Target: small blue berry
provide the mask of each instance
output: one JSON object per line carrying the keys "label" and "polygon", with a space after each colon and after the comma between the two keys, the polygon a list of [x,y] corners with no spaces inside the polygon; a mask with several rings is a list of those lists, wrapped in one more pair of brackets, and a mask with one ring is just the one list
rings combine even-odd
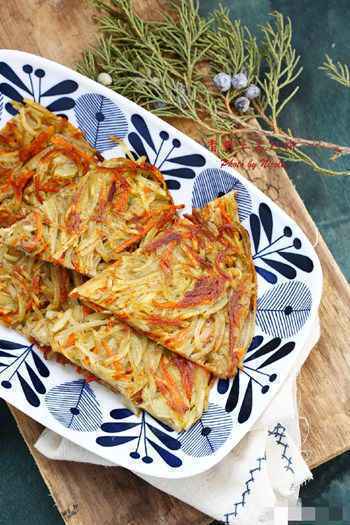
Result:
{"label": "small blue berry", "polygon": [[158,101],[154,101],[153,105],[155,109],[164,109],[166,106],[165,102],[160,100],[156,100]]}
{"label": "small blue berry", "polygon": [[233,76],[231,82],[234,89],[238,90],[246,88],[248,84],[248,80],[246,74],[242,72]]}
{"label": "small blue berry", "polygon": [[240,97],[236,99],[234,103],[235,107],[238,111],[243,113],[247,111],[249,109],[250,103],[249,99],[245,97]]}
{"label": "small blue berry", "polygon": [[245,93],[245,95],[248,99],[252,100],[260,96],[261,92],[260,88],[254,84],[251,84],[247,89]]}
{"label": "small blue berry", "polygon": [[213,81],[215,85],[221,92],[225,92],[229,90],[231,86],[231,77],[227,73],[221,72],[214,76]]}

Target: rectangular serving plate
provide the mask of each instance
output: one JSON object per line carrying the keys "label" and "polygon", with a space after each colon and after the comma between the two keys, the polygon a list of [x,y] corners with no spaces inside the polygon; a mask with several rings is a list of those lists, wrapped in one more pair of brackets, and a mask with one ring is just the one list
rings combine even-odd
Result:
{"label": "rectangular serving plate", "polygon": [[176,204],[185,204],[185,212],[204,205],[219,195],[236,190],[241,222],[249,231],[254,261],[258,277],[258,304],[255,336],[245,358],[243,367],[234,380],[218,380],[211,390],[208,409],[194,426],[186,432],[176,433],[146,413],[136,416],[124,406],[119,396],[97,383],[88,383],[69,365],[63,366],[53,361],[45,361],[38,350],[19,334],[0,326],[0,397],[50,429],[102,458],[141,474],[163,478],[179,478],[193,476],[211,468],[225,457],[254,425],[293,370],[318,312],[322,289],[322,272],[318,258],[306,236],[294,221],[265,195],[236,171],[229,167],[221,168],[221,159],[170,125],[124,97],[62,65],[22,51],[0,50],[0,127],[14,115],[13,100],[34,99],[52,111],[64,115],[84,132],[87,140],[107,158],[125,155],[111,139],[111,134],[120,137],[138,157],[143,155],[163,173]]}

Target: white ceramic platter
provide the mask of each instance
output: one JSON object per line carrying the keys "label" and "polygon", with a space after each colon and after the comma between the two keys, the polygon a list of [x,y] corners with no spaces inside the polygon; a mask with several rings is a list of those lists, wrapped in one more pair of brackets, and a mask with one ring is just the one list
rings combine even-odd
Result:
{"label": "white ceramic platter", "polygon": [[177,204],[184,203],[188,212],[194,206],[201,206],[218,196],[235,189],[238,196],[240,219],[250,233],[253,255],[258,275],[258,306],[255,336],[244,362],[244,367],[233,381],[221,380],[212,387],[208,408],[202,418],[190,430],[178,434],[146,414],[136,416],[124,407],[119,396],[96,383],[88,383],[71,367],[44,360],[42,355],[17,333],[0,326],[0,396],[29,416],[73,442],[106,459],[139,473],[164,478],[178,478],[196,475],[218,463],[244,436],[263,412],[293,369],[318,310],[322,287],[322,272],[317,256],[301,229],[277,206],[253,185],[231,168],[222,169],[220,159],[171,126],[129,100],[66,67],[40,57],[18,51],[2,50],[0,54],[0,127],[15,114],[11,101],[32,98],[58,114],[62,114],[86,133],[86,139],[106,157],[122,156],[123,152],[109,139],[111,135],[121,136],[137,156],[145,155],[163,174]]}

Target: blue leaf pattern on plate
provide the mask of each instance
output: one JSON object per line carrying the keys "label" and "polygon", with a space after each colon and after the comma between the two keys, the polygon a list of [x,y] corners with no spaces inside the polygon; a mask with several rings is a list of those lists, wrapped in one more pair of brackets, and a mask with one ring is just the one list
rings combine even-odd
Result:
{"label": "blue leaf pattern on plate", "polygon": [[46,393],[46,388],[41,378],[46,378],[50,375],[47,367],[41,359],[35,352],[32,345],[28,346],[27,345],[6,340],[0,340],[0,357],[2,361],[0,364],[0,386],[7,390],[12,389],[14,380],[18,380],[24,395],[28,403],[35,408],[40,406],[41,402],[39,396]]}
{"label": "blue leaf pattern on plate", "polygon": [[[114,434],[132,430],[134,431],[126,435],[115,436],[115,435],[100,436],[96,439],[96,443],[104,447],[109,447],[118,446],[132,441],[137,440],[136,448],[129,453],[132,459],[137,460],[141,459],[144,463],[149,464],[154,461],[154,457],[151,456],[150,447],[172,468],[179,468],[182,464],[182,460],[169,450],[175,451],[181,449],[181,444],[179,440],[169,434],[174,431],[162,423],[156,420],[146,412],[142,412],[142,417],[140,418],[127,409],[115,409],[110,412],[110,417],[119,422],[106,422],[101,425],[101,430],[110,434]],[[156,442],[150,438],[150,433],[158,439],[160,443]],[[125,423],[124,419],[132,419]],[[164,430],[160,429],[156,424],[162,427]]]}
{"label": "blue leaf pattern on plate", "polygon": [[81,96],[76,100],[75,113],[79,127],[85,134],[86,138],[91,145],[99,151],[103,152],[116,146],[116,143],[110,138],[113,136],[123,139],[126,135],[128,130],[128,123],[124,114],[117,105],[107,98],[96,93],[89,93]]}
{"label": "blue leaf pattern on plate", "polygon": [[245,186],[235,177],[228,172],[224,170],[216,168],[208,168],[203,171],[197,176],[193,186],[192,201],[192,206],[201,208],[214,199],[232,191],[236,191],[236,196],[240,220],[243,221],[250,215],[252,208],[252,203],[250,195]]}
{"label": "blue leaf pattern on plate", "polygon": [[[266,393],[280,385],[284,362],[297,349],[295,343],[285,339],[300,331],[310,316],[312,291],[301,280],[301,272],[312,273],[314,266],[307,243],[296,236],[296,227],[281,216],[271,205],[261,201],[262,197],[247,189],[244,181],[219,168],[210,168],[210,157],[196,153],[196,149],[173,130],[166,130],[166,125],[154,123],[152,118],[135,113],[135,108],[130,107],[131,113],[123,115],[124,105],[100,95],[98,87],[86,87],[80,79],[76,82],[66,73],[38,67],[40,60],[32,56],[31,63],[0,62],[0,119],[17,113],[11,101],[30,98],[59,113],[75,108],[77,98],[85,106],[80,108],[80,127],[90,132],[90,142],[103,152],[115,146],[110,134],[126,137],[136,156],[144,156],[163,173],[169,189],[190,188],[193,182],[192,206],[200,206],[232,190],[237,192],[240,219],[250,223],[253,256],[258,275],[270,285],[289,280],[278,286],[271,286],[258,301],[257,324],[266,335],[256,335],[245,356],[243,369],[232,379],[222,379],[217,382],[218,404],[212,414],[212,421],[206,413],[200,422],[186,432],[178,434],[166,425],[147,414],[136,416],[126,408],[111,409],[109,421],[103,421],[102,411],[93,389],[80,378],[72,377],[68,384],[77,383],[70,392],[66,391],[61,399],[57,391],[56,420],[74,432],[98,430],[98,434],[89,435],[95,447],[119,447],[121,455],[129,455],[131,460],[125,464],[130,468],[136,463],[142,463],[144,473],[149,468],[146,464],[163,465],[168,472],[194,461],[189,456],[204,458],[211,455],[233,436],[232,427],[248,423]],[[11,341],[0,340],[0,393],[15,395],[28,403],[30,412],[33,416],[46,395],[46,403],[53,398],[54,387],[46,394],[50,373],[45,361],[31,347]],[[115,120],[106,123],[105,112],[96,111],[96,100],[105,100],[123,114],[117,125],[123,128],[119,132],[114,129]],[[92,105],[89,98],[84,102],[79,83],[87,96],[97,97]],[[219,426],[229,418],[230,429]],[[89,393],[86,402],[81,399],[85,390]]]}
{"label": "blue leaf pattern on plate", "polygon": [[[46,72],[41,68],[34,69],[32,65],[26,64],[22,67],[21,74],[26,76],[26,81],[23,81],[20,77],[9,65],[4,62],[0,62],[0,76],[8,81],[0,84],[0,92],[10,99],[18,102],[22,102],[24,98],[31,98],[35,101],[45,105],[42,99],[49,97],[65,95],[74,93],[79,87],[77,82],[69,79],[63,80],[43,91],[43,78],[47,83]],[[74,108],[75,103],[74,99],[69,97],[62,97],[46,106],[51,111],[62,111]],[[17,111],[10,102],[6,102],[5,108],[11,115],[15,115]]]}
{"label": "blue leaf pattern on plate", "polygon": [[[168,132],[163,130],[156,134],[152,135],[151,130],[146,121],[140,114],[132,114],[131,121],[136,131],[131,131],[128,136],[128,140],[135,158],[144,157],[151,164],[157,167],[165,177],[168,189],[173,190],[181,189],[181,182],[170,177],[174,177],[178,179],[192,179],[196,177],[196,173],[195,168],[203,167],[206,162],[204,155],[197,154],[173,155],[173,152],[181,150],[182,146],[182,142],[177,138],[172,138]],[[181,166],[180,168],[173,168],[173,164]]]}
{"label": "blue leaf pattern on plate", "polygon": [[23,96],[14,88],[10,85],[5,83],[1,83],[0,86],[0,92],[4,95],[13,100],[17,102],[22,102],[23,100]]}
{"label": "blue leaf pattern on plate", "polygon": [[258,326],[267,334],[287,338],[292,336],[299,332],[306,322],[310,315],[312,304],[312,298],[311,293],[307,286],[302,282],[298,281],[284,283],[269,290],[261,297],[258,299],[256,319]]}
{"label": "blue leaf pattern on plate", "polygon": [[32,91],[28,88],[15,72],[9,65],[4,62],[0,62],[0,75],[13,84],[18,88],[26,92],[27,94],[32,95]]}
{"label": "blue leaf pattern on plate", "polygon": [[42,93],[41,97],[47,97],[71,94],[75,92],[78,88],[79,87],[77,83],[77,82],[70,80],[65,80],[60,82],[53,86],[43,93]]}
{"label": "blue leaf pattern on plate", "polygon": [[155,147],[150,133],[147,126],[146,122],[143,117],[137,114],[133,114],[131,118],[131,121],[135,128],[139,134],[153,151],[156,152],[156,148]]}
{"label": "blue leaf pattern on plate", "polygon": [[48,110],[54,112],[58,112],[65,111],[71,109],[75,106],[75,102],[74,99],[67,97],[62,97],[49,104],[47,107]]}
{"label": "blue leaf pattern on plate", "polygon": [[251,414],[253,402],[253,386],[252,379],[250,379],[244,395],[244,397],[239,411],[238,418],[238,422],[241,424],[246,422],[249,418]]}
{"label": "blue leaf pattern on plate", "polygon": [[89,384],[83,379],[73,381],[64,383],[56,386],[51,389],[46,396],[45,401],[51,415],[65,427],[80,432],[91,432],[99,429],[102,421],[102,415],[99,403],[94,392]]}
{"label": "blue leaf pattern on plate", "polygon": [[[254,251],[253,259],[255,264],[256,270],[259,275],[271,284],[275,284],[278,280],[277,273],[290,280],[296,279],[297,273],[296,268],[307,273],[312,272],[314,266],[312,260],[307,256],[301,253],[297,253],[293,250],[299,250],[303,247],[300,239],[293,236],[293,231],[289,226],[285,226],[282,232],[274,232],[273,216],[270,207],[265,203],[260,203],[257,215],[253,212],[250,216],[250,227],[252,236]],[[264,267],[260,266],[261,262],[270,267],[274,272],[268,270]],[[275,258],[275,255],[283,258],[287,263]],[[266,240],[263,239],[262,230]]]}
{"label": "blue leaf pattern on plate", "polygon": [[261,223],[264,230],[267,238],[270,243],[271,243],[273,227],[273,223],[272,214],[271,210],[267,204],[263,203],[262,203],[259,208],[259,214]]}
{"label": "blue leaf pattern on plate", "polygon": [[[217,392],[222,395],[226,395],[225,408],[226,412],[233,412],[237,407],[238,413],[238,422],[241,424],[246,422],[250,417],[252,412],[255,390],[258,385],[261,394],[266,394],[277,379],[277,372],[268,373],[261,370],[289,355],[295,349],[295,343],[290,341],[281,346],[282,340],[278,337],[271,339],[265,343],[263,336],[259,335],[254,337],[249,348],[246,353],[243,364],[243,368],[239,370],[236,376],[232,379],[220,379],[217,384]],[[242,391],[241,380],[244,375],[250,377],[243,393]],[[254,367],[255,360],[257,362]]]}
{"label": "blue leaf pattern on plate", "polygon": [[218,405],[213,403],[209,403],[208,408],[203,414],[201,419],[194,424],[189,430],[183,432],[178,436],[182,446],[182,450],[188,455],[195,457],[201,457],[213,454],[222,447],[229,437],[232,431],[232,419],[226,411]]}

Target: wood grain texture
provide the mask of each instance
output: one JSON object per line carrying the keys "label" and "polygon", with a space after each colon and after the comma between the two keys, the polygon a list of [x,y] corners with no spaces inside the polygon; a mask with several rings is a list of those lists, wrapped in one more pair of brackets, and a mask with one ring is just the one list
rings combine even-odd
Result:
{"label": "wood grain texture", "polygon": [[[302,370],[299,381],[301,419],[304,441],[303,449],[308,465],[314,467],[350,448],[350,355],[347,351],[350,320],[350,290],[348,284],[318,232],[304,205],[283,169],[257,169],[248,171],[240,170],[299,223],[311,240],[317,242],[317,251],[324,271],[324,290],[320,312],[322,336],[320,341],[311,354]],[[50,461],[39,455],[32,447],[42,429],[38,424],[15,409],[11,409],[20,430],[29,447],[66,523],[72,525],[126,525],[130,524],[204,525],[212,521],[193,509],[151,487],[124,469],[113,469],[73,463]],[[95,41],[96,33],[91,18],[92,12],[82,0],[0,0],[1,13],[0,24],[0,47],[22,50],[39,54],[70,66],[75,64],[85,46]],[[146,19],[159,18],[165,0],[137,0],[136,8]],[[192,123],[175,119],[171,122],[177,127],[192,136],[197,135]]]}

